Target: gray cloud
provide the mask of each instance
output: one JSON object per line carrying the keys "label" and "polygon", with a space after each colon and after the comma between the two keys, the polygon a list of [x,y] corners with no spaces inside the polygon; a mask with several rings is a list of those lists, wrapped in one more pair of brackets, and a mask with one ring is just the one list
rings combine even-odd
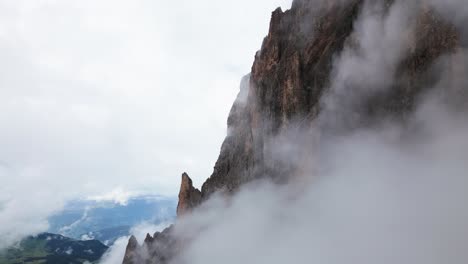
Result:
{"label": "gray cloud", "polygon": [[[467,199],[468,179],[466,175],[468,156],[466,111],[453,107],[453,97],[445,98],[435,91],[422,98],[413,114],[407,117],[405,125],[383,120],[378,127],[354,130],[344,136],[321,135],[319,152],[300,161],[304,163],[300,177],[287,186],[278,186],[265,182],[255,182],[232,197],[215,196],[190,215],[178,220],[175,231],[176,236],[186,243],[182,252],[172,263],[298,263],[311,262],[336,264],[341,263],[465,263],[468,259],[466,248],[468,227],[468,211],[465,205]],[[336,106],[340,115],[376,89],[386,89],[394,82],[393,75],[396,66],[406,51],[407,42],[412,36],[411,26],[406,26],[412,19],[413,9],[400,0],[386,16],[375,10],[370,0],[355,28],[356,43],[347,44],[360,46],[357,51],[346,48],[336,61],[330,94],[326,96],[325,107],[333,107],[337,96],[342,100]],[[461,47],[457,54],[442,57],[433,67],[441,73],[439,81],[433,85],[438,88],[462,90],[468,82],[463,66],[467,62],[466,51]],[[316,131],[303,131],[293,128],[275,142],[273,154],[286,163],[297,163],[296,149],[309,146],[310,134],[321,133],[319,125]],[[327,119],[335,113],[326,108],[319,118]],[[351,82],[358,91],[346,89],[346,82]],[[319,164],[318,168],[307,164]]]}
{"label": "gray cloud", "polygon": [[[116,240],[110,248],[104,255],[99,262],[101,264],[110,264],[121,263],[123,259],[125,254],[125,250],[129,240],[130,236],[125,236]],[[143,222],[131,228],[130,233],[131,235],[135,236],[138,240],[143,241],[148,233],[153,233],[157,231],[161,231],[169,225],[168,223],[163,223],[159,225],[150,224],[150,223]]]}
{"label": "gray cloud", "polygon": [[356,106],[362,105],[363,101],[379,92],[385,91],[394,84],[395,73],[400,62],[410,51],[415,39],[415,18],[419,11],[417,3],[409,3],[405,1],[396,1],[388,10],[383,1],[365,1],[360,15],[354,25],[354,29],[343,52],[335,59],[331,85],[322,101],[323,111],[320,118],[324,122],[339,124],[349,122],[356,122],[360,115],[356,111]]}
{"label": "gray cloud", "polygon": [[466,207],[468,180],[465,174],[468,154],[466,139],[468,124],[462,116],[457,116],[431,96],[421,106],[411,120],[419,129],[411,129],[392,123],[378,129],[363,129],[344,137],[332,137],[321,146],[321,167],[318,173],[302,175],[310,181],[301,181],[300,188],[294,184],[279,187],[268,183],[256,183],[246,187],[233,198],[215,197],[193,214],[178,221],[175,234],[189,242],[174,263],[298,263],[307,262],[344,263],[442,263],[446,261],[453,263],[464,263],[468,258],[466,251],[468,211]]}

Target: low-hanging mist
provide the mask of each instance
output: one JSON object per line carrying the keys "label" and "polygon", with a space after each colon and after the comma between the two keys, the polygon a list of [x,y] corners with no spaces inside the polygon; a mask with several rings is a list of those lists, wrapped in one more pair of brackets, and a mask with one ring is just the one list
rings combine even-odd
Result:
{"label": "low-hanging mist", "polygon": [[[468,208],[465,204],[468,198],[468,165],[467,76],[466,29],[463,24],[468,15],[463,1],[387,1],[317,1],[295,0],[291,11],[276,10],[273,14],[269,33],[256,57],[249,81],[244,80],[241,93],[232,110],[228,122],[230,129],[213,174],[198,192],[204,202],[183,214],[169,232],[171,238],[170,260],[164,252],[152,252],[152,247],[164,251],[160,244],[143,243],[137,259],[149,260],[149,263],[196,264],[219,263],[388,263],[464,263],[468,261]],[[323,17],[322,21],[310,18],[310,14]],[[320,14],[311,10],[325,10]]]}
{"label": "low-hanging mist", "polygon": [[325,152],[320,158],[322,166],[319,173],[314,175],[302,175],[310,181],[293,182],[289,185],[279,187],[270,183],[259,182],[246,187],[235,196],[228,199],[218,196],[209,201],[191,215],[180,219],[176,226],[175,235],[190,241],[181,256],[172,263],[301,263],[306,262],[331,263],[463,263],[467,261],[468,210],[466,206],[468,182],[466,175],[468,160],[468,143],[465,138],[468,131],[468,124],[462,116],[454,118],[438,106],[431,103],[420,108],[424,111],[413,118],[419,125],[410,130],[396,125],[388,124],[378,129],[357,131],[345,137],[329,139],[322,148]]}

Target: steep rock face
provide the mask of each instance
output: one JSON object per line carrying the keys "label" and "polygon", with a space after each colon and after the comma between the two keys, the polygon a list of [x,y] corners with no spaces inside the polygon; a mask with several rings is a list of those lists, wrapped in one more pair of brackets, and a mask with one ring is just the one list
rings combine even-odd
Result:
{"label": "steep rock face", "polygon": [[167,261],[175,255],[175,253],[179,247],[176,240],[174,239],[172,234],[173,230],[173,226],[167,228],[161,232],[157,232],[152,236],[148,233],[142,245],[139,245],[135,237],[133,236],[131,237],[127,246],[123,261],[124,264],[152,264],[167,263]]}
{"label": "steep rock face", "polygon": [[177,216],[181,216],[183,214],[188,212],[196,206],[201,202],[201,192],[197,189],[193,187],[193,184],[191,179],[188,175],[187,173],[183,173],[182,178],[180,190],[178,198],[179,198],[177,209]]}
{"label": "steep rock face", "polygon": [[[228,120],[228,134],[223,144],[212,175],[208,178],[199,191],[193,187],[190,178],[184,174],[179,195],[178,215],[182,215],[206,200],[215,192],[233,193],[243,184],[257,179],[268,178],[276,182],[285,182],[295,175],[299,175],[304,165],[311,166],[310,158],[320,150],[316,143],[321,133],[331,133],[353,130],[356,125],[363,126],[371,124],[386,116],[403,120],[408,113],[412,111],[418,98],[431,87],[437,76],[431,71],[431,67],[442,55],[455,53],[460,44],[458,31],[424,4],[416,5],[415,14],[410,20],[415,34],[409,34],[405,53],[396,61],[395,72],[391,74],[395,80],[387,89],[366,95],[357,105],[353,105],[340,112],[330,112],[336,122],[321,124],[321,132],[313,131],[303,142],[309,142],[310,145],[291,146],[288,155],[294,155],[294,164],[278,157],[274,147],[284,138],[296,136],[294,129],[298,127],[303,131],[316,125],[319,114],[328,111],[321,101],[327,96],[333,96],[333,85],[334,64],[345,49],[355,49],[359,54],[359,43],[356,43],[356,24],[366,4],[365,0],[333,1],[323,1],[323,5],[316,5],[317,1],[295,0],[290,10],[284,12],[279,8],[272,13],[269,33],[263,42],[261,50],[256,54],[251,74],[242,79],[240,92],[231,110]],[[160,246],[149,246],[154,256],[163,254],[165,259],[169,259],[176,250],[176,242],[167,243],[167,235],[160,238],[156,236],[145,243],[144,248],[155,243]],[[393,4],[393,0],[381,0],[383,9],[384,17]],[[349,112],[354,114],[353,122],[348,124]],[[354,90],[358,84],[351,83],[346,89]],[[154,258],[159,261],[149,263],[166,263],[160,258]]]}
{"label": "steep rock face", "polygon": [[213,174],[203,185],[201,190],[203,201],[215,192],[229,192],[233,191],[244,182],[250,179],[253,170],[256,162],[254,159],[253,132],[249,127],[250,125],[248,99],[250,91],[250,76],[248,75],[242,79],[240,91],[238,96],[230,112],[228,119],[228,134],[222,145],[220,154],[214,168]]}
{"label": "steep rock face", "polygon": [[[364,0],[350,0],[344,5],[337,4],[338,1],[328,1],[322,6],[313,5],[311,1],[295,1],[292,8],[285,12],[278,8],[273,12],[269,32],[256,56],[249,79],[249,85],[245,88],[245,79],[241,90],[249,89],[247,99],[237,100],[229,117],[228,124],[230,133],[223,144],[220,155],[210,178],[202,185],[202,199],[206,199],[214,192],[222,190],[234,191],[245,182],[266,177],[282,182],[286,181],[299,169],[297,164],[284,164],[283,160],[275,157],[274,145],[295,126],[311,127],[318,114],[323,110],[320,101],[331,85],[331,78],[334,62],[346,45],[352,46],[355,23],[363,8]],[[371,94],[353,111],[359,113],[360,120],[353,120],[353,124],[368,123],[387,115],[403,118],[405,114],[411,111],[418,96],[422,94],[430,81],[428,70],[432,63],[443,54],[454,52],[458,46],[458,34],[454,27],[442,20],[431,10],[420,6],[413,21],[415,30],[414,39],[410,41],[410,52],[398,62],[394,85],[384,92]],[[347,129],[348,111],[338,116],[342,130]],[[299,146],[291,154],[300,157],[312,155]],[[310,135],[311,141],[310,148],[314,149],[314,138],[321,135]],[[393,1],[384,1],[389,9]]]}
{"label": "steep rock face", "polygon": [[138,252],[139,246],[137,239],[133,236],[131,236],[127,245],[123,261],[123,263],[130,264],[135,264],[140,263],[144,260],[139,256]]}

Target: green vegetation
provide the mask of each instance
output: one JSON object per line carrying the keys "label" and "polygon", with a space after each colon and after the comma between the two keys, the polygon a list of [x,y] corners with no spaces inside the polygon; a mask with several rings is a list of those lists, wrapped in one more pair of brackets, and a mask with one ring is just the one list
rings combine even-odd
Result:
{"label": "green vegetation", "polygon": [[0,252],[0,263],[4,264],[9,263],[46,263],[43,261],[38,260],[36,261],[26,261],[28,260],[44,258],[49,254],[46,250],[46,241],[32,238],[27,238],[20,243],[6,250]]}
{"label": "green vegetation", "polygon": [[97,263],[100,258],[108,248],[97,240],[81,241],[72,239],[59,235],[46,233],[36,236],[32,236],[25,239],[16,245],[0,252],[0,264],[18,264],[22,263],[35,264],[68,264],[70,263],[75,264],[88,262],[91,263]]}

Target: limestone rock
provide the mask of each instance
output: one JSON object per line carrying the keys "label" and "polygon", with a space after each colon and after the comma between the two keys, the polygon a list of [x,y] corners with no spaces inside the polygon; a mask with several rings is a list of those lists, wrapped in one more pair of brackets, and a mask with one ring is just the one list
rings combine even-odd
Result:
{"label": "limestone rock", "polygon": [[201,193],[198,189],[194,188],[191,178],[189,177],[187,173],[183,173],[182,178],[181,185],[178,198],[179,198],[177,209],[177,216],[181,216],[185,213],[189,212],[195,207],[200,204],[201,200]]}
{"label": "limestone rock", "polygon": [[[314,125],[323,108],[320,103],[330,90],[334,60],[347,48],[352,48],[356,43],[355,27],[364,5],[364,0],[334,1],[323,1],[324,5],[318,6],[315,1],[295,0],[290,10],[284,11],[279,8],[272,13],[269,32],[264,40],[260,51],[256,54],[251,73],[242,80],[240,93],[233,106],[228,118],[228,133],[221,147],[221,151],[212,174],[198,191],[187,174],[183,173],[177,212],[178,216],[184,215],[212,196],[214,192],[234,193],[244,184],[258,179],[267,178],[278,183],[286,182],[304,169],[304,164],[320,151],[315,140],[322,135],[312,133],[299,145],[291,147],[289,162],[277,157],[275,151],[275,144],[284,137],[295,136],[293,124],[302,130],[306,130]],[[357,118],[350,118],[348,111],[334,115],[335,122],[322,124],[324,129],[321,133],[334,133],[338,131],[351,131],[357,127],[367,125],[387,116],[401,120],[414,109],[415,103],[434,83],[435,75],[430,71],[433,64],[444,55],[450,56],[460,48],[460,35],[456,28],[440,17],[437,13],[423,4],[410,22],[414,24],[415,34],[408,37],[406,52],[397,64],[394,76],[395,82],[383,92],[370,94],[352,108],[352,112]],[[170,229],[146,240],[152,257],[146,263],[164,263],[181,249],[180,244],[172,238]],[[131,250],[135,248],[135,240],[131,239],[127,248],[126,260],[132,254]],[[394,0],[376,0],[384,3],[384,13],[392,6]],[[347,88],[351,90],[359,88],[350,84]],[[123,260],[125,264],[136,263]]]}

